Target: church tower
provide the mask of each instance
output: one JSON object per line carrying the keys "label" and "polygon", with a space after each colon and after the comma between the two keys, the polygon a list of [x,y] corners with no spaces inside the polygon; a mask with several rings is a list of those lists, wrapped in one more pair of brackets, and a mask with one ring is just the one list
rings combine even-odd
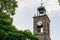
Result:
{"label": "church tower", "polygon": [[39,37],[40,40],[51,40],[50,37],[50,20],[46,13],[46,10],[44,6],[41,6],[37,8],[37,12],[38,10],[37,15],[38,16],[34,15],[33,20],[33,33],[38,37]]}

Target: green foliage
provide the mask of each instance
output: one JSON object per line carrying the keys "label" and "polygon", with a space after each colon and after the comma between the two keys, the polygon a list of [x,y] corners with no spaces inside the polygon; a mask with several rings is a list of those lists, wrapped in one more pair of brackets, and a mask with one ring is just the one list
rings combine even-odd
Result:
{"label": "green foliage", "polygon": [[0,18],[0,25],[11,25],[12,23],[12,18]]}
{"label": "green foliage", "polygon": [[4,40],[6,38],[7,34],[5,31],[6,30],[0,29],[0,40]]}
{"label": "green foliage", "polygon": [[26,39],[31,40],[39,40],[38,37],[37,37],[30,32],[32,31],[26,30],[25,29],[24,33],[26,37]]}
{"label": "green foliage", "polygon": [[15,0],[0,0],[0,13],[5,13],[10,15],[14,15],[15,13],[15,9],[17,6],[17,1]]}
{"label": "green foliage", "polygon": [[60,4],[60,0],[58,0],[59,6]]}
{"label": "green foliage", "polygon": [[15,13],[15,9],[17,6],[17,1],[15,0],[0,0],[0,40],[28,40],[26,39],[31,40],[37,40],[39,39],[28,30],[22,31],[21,29],[20,31],[16,29],[14,25],[12,25],[13,19],[11,16],[13,16]]}

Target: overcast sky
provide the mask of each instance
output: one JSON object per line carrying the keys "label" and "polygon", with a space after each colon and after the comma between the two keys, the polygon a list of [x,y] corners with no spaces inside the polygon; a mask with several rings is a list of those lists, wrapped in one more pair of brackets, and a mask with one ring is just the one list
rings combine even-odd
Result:
{"label": "overcast sky", "polygon": [[[31,18],[35,15],[33,14],[37,14],[37,8],[40,6],[41,0],[17,0],[18,2],[18,8],[16,9],[16,13],[13,18],[14,18],[13,21],[14,26],[15,25],[17,29],[22,30],[28,29],[33,32],[33,18]],[[57,0],[43,0],[43,2],[47,12],[46,13],[49,17],[51,22],[50,23],[50,28],[51,40],[60,40],[60,8],[58,4]]]}

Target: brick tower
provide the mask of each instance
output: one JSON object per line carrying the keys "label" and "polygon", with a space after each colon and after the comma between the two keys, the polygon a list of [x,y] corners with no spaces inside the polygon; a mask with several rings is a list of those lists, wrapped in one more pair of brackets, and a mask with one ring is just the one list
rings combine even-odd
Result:
{"label": "brick tower", "polygon": [[51,40],[50,37],[50,22],[49,18],[46,13],[46,10],[44,6],[41,6],[37,8],[38,12],[37,11],[37,15],[38,16],[34,15],[33,20],[33,33],[38,37],[39,37],[40,40]]}

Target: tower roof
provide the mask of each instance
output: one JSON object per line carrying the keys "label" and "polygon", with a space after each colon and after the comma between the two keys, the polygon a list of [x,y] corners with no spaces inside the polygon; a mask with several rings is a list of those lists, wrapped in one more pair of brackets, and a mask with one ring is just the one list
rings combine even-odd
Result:
{"label": "tower roof", "polygon": [[37,8],[40,12],[41,9],[42,11],[46,11],[45,7],[43,6],[41,6]]}

